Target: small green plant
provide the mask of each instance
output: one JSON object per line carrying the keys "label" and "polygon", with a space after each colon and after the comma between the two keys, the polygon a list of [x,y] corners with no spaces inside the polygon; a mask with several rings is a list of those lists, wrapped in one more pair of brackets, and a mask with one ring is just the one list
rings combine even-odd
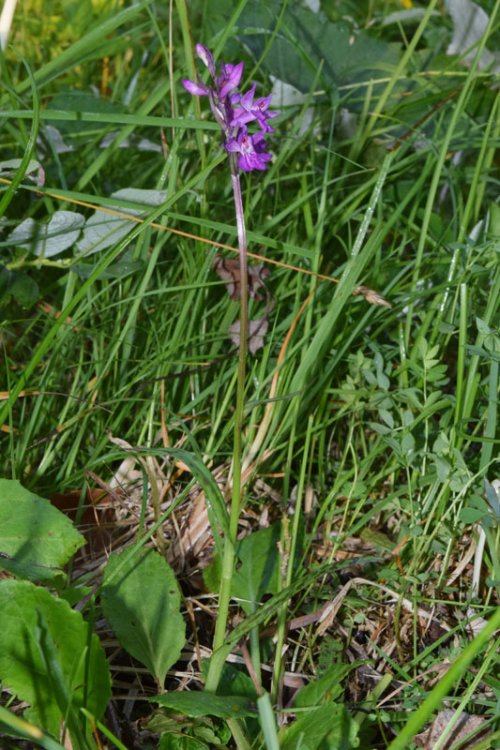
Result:
{"label": "small green plant", "polygon": [[[63,744],[68,740],[76,750],[99,749],[95,734],[96,723],[102,718],[111,695],[111,676],[104,651],[97,636],[92,629],[92,619],[86,621],[79,611],[72,609],[69,602],[79,593],[69,586],[63,568],[85,541],[65,516],[46,500],[26,490],[17,481],[0,480],[0,566],[15,577],[0,580],[0,628],[2,632],[2,647],[0,653],[0,679],[3,686],[30,706],[25,712],[25,726],[3,712],[0,717],[5,729],[28,739],[41,739],[29,726],[39,727]],[[180,613],[180,594],[173,572],[158,553],[141,545],[111,556],[106,564],[100,592],[103,610],[121,645],[147,668],[161,690],[168,669],[176,662],[185,643],[184,621]],[[91,589],[81,588],[80,596],[91,593]]]}

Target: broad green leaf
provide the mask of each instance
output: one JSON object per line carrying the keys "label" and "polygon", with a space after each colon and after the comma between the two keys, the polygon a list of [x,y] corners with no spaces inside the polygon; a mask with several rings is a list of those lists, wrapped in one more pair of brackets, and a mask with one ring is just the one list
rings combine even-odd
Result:
{"label": "broad green leaf", "polygon": [[[77,244],[78,250],[86,256],[102,251],[116,244],[128,234],[135,226],[135,222],[120,216],[115,216],[106,212],[96,210],[92,216],[86,222],[82,238]],[[165,202],[167,194],[163,191],[128,188],[113,193],[110,197],[119,201],[141,205],[143,208],[123,208],[117,204],[116,211],[134,216],[146,216],[144,206],[155,208]]]}
{"label": "broad green leaf", "polygon": [[274,526],[254,532],[242,540],[237,549],[237,555],[241,563],[233,575],[232,590],[232,595],[238,599],[244,611],[250,614],[255,611],[264,594],[269,593],[276,593],[279,581],[279,563],[278,544],[280,533],[279,526]]}
{"label": "broad green leaf", "polygon": [[299,715],[295,721],[286,731],[280,745],[281,750],[351,750],[356,737],[357,726],[343,706],[329,703],[318,708]]}
{"label": "broad green leaf", "polygon": [[[0,581],[0,631],[2,635],[2,643],[0,651],[0,679],[19,699],[27,702],[31,706],[26,712],[26,718],[57,737],[61,721],[70,711],[77,712],[83,706],[97,719],[102,716],[110,696],[110,677],[105,655],[95,634],[89,635],[88,625],[79,612],[72,610],[66,601],[54,597],[46,590],[26,581],[10,580]],[[71,696],[72,706],[59,704],[64,696]]]}
{"label": "broad green leaf", "polygon": [[[9,174],[16,171],[22,164],[23,159],[15,158],[16,159],[4,160],[0,161],[0,175]],[[35,173],[42,169],[41,163],[35,160],[30,160],[26,168],[24,175],[25,177],[29,177],[30,175]]]}
{"label": "broad green leaf", "polygon": [[[118,104],[105,97],[71,88],[63,90],[55,95],[48,103],[47,108],[47,113],[49,116],[52,109],[58,112],[80,113],[115,114],[123,113],[124,109],[122,104]],[[95,131],[96,123],[82,120],[81,118],[74,119],[58,120],[57,125],[61,133],[66,134],[79,134]]]}
{"label": "broad green leaf", "polygon": [[26,489],[17,481],[12,480],[0,479],[0,566],[19,576],[33,580],[49,580],[60,574],[60,570],[85,542],[84,538],[74,527],[67,517],[56,508],[46,499],[40,497]]}
{"label": "broad green leaf", "polygon": [[[115,245],[127,235],[136,226],[133,222],[129,220],[102,212],[96,211],[87,221],[84,230],[82,239],[77,244],[78,251],[85,257],[104,250]],[[130,208],[127,212],[132,215],[141,215]]]}
{"label": "broad green leaf", "polygon": [[[486,33],[489,23],[489,17],[485,10],[477,3],[470,0],[447,0],[446,5],[452,19],[453,31],[453,36],[447,50],[447,55],[460,55],[463,62],[471,64],[477,53],[477,44]],[[479,69],[492,68],[492,72],[499,73],[500,65],[494,54],[484,48],[479,61]]]}
{"label": "broad green leaf", "polygon": [[178,659],[185,642],[185,624],[180,612],[180,591],[173,571],[162,557],[156,551],[134,548],[128,548],[122,552],[111,556],[105,569],[102,591],[102,604],[104,612],[122,646],[135,658],[146,666],[154,676],[158,684],[163,684],[167,671]]}
{"label": "broad green leaf", "polygon": [[257,711],[254,703],[244,696],[220,696],[204,692],[175,692],[152,697],[149,700],[183,715],[191,717],[203,717],[212,716],[220,718],[240,718],[248,716],[257,716]]}
{"label": "broad green leaf", "polygon": [[[320,70],[319,87],[331,92],[338,91],[339,86],[383,77],[397,63],[400,55],[399,47],[377,39],[363,31],[355,30],[347,23],[331,23],[323,12],[315,13],[297,3],[289,3],[284,14],[279,0],[249,0],[239,20],[241,37],[257,58],[263,57],[263,64],[270,74],[305,93],[310,92]],[[267,30],[275,27],[278,23],[280,31],[273,40],[273,44],[269,48]],[[356,108],[360,106],[360,101],[354,101],[351,95],[350,106]],[[374,83],[375,90],[380,87]]]}
{"label": "broad green leaf", "polygon": [[11,245],[20,247],[27,250],[35,255],[48,258],[58,255],[76,243],[85,222],[84,216],[76,212],[62,210],[54,212],[48,223],[41,223],[29,218],[22,222],[10,233],[8,240]]}

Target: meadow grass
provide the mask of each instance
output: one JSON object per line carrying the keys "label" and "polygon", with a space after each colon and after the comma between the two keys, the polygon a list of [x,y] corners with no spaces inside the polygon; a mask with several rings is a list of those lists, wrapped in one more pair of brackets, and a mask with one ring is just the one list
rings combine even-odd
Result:
{"label": "meadow grass", "polygon": [[[412,24],[376,25],[372,33],[402,47],[398,62],[374,78],[338,87],[333,96],[310,90],[303,104],[286,106],[274,122],[273,161],[265,173],[242,179],[250,249],[271,272],[266,282],[274,303],[262,349],[247,358],[240,537],[280,522],[280,574],[271,598],[242,619],[233,599],[231,629],[219,657],[222,663],[235,652],[264,693],[258,700],[259,720],[227,721],[237,747],[301,747],[286,727],[315,725],[319,702],[290,707],[295,687],[326,674],[333,664],[353,664],[336,699],[353,715],[363,747],[405,748],[442,705],[491,720],[500,696],[494,675],[498,593],[498,530],[491,485],[498,476],[498,301],[500,297],[498,178],[493,169],[500,135],[499,94],[479,62],[482,49],[495,46],[495,3],[490,3],[491,23],[469,67],[444,54],[450,29],[433,2]],[[19,16],[2,66],[1,159],[20,159],[16,173],[4,173],[0,235],[4,268],[40,289],[31,305],[4,295],[1,311],[1,477],[16,479],[43,497],[95,488],[96,476],[107,487],[125,457],[140,456],[132,484],[136,507],[127,520],[128,537],[172,549],[190,518],[194,487],[216,481],[224,488],[232,460],[237,358],[227,332],[240,310],[212,269],[215,256],[238,257],[212,243],[237,246],[229,176],[215,127],[179,83],[194,76],[192,41],[204,41],[228,61],[227,48],[245,59],[247,75],[267,83],[264,63],[238,44],[243,1],[220,29],[201,3],[165,9],[146,2],[74,15],[66,25],[40,0],[35,15]],[[87,217],[100,205],[128,215],[135,203],[109,196],[124,187],[166,191],[163,201],[106,251],[76,261],[70,252],[50,260],[11,246],[8,234],[27,217],[47,221],[57,210],[79,211]],[[211,506],[202,546],[168,558],[181,582],[192,630],[188,646],[196,673],[190,682],[185,661],[168,677],[166,689],[202,687],[204,677],[196,656],[209,653],[218,601],[198,581],[227,529],[226,509]],[[36,186],[24,176],[30,159],[41,161],[46,183]],[[359,285],[376,291],[391,307],[370,303],[370,293],[356,294]],[[343,106],[356,110],[354,129],[341,126]],[[70,150],[59,151],[47,125],[58,128]],[[354,20],[369,29],[369,10],[361,3]],[[145,138],[163,150],[140,150],[139,138]],[[251,301],[250,317],[262,315],[263,302]],[[294,619],[320,613],[295,630]],[[118,693],[130,684],[117,670]],[[371,666],[370,676],[356,667],[358,662]],[[197,735],[187,722],[186,737]]]}

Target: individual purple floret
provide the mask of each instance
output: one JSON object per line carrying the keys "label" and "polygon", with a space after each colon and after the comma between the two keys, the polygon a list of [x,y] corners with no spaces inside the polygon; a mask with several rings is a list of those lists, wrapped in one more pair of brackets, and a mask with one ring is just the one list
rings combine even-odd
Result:
{"label": "individual purple floret", "polygon": [[[196,44],[196,53],[208,69],[213,83],[207,86],[200,79],[195,82],[188,80],[182,80],[183,87],[191,94],[197,96],[208,96],[212,112],[222,131],[224,146],[227,151],[238,155],[237,160],[238,168],[244,171],[264,170],[272,157],[266,150],[265,134],[273,132],[273,128],[269,125],[268,120],[276,116],[278,112],[268,110],[271,99],[271,95],[254,100],[256,85],[254,83],[248,92],[242,94],[236,90],[240,83],[243,72],[243,63],[233,64],[221,64],[219,73],[217,73],[211,52],[201,44]],[[248,131],[247,125],[256,122],[260,129],[251,135]]]}
{"label": "individual purple floret", "polygon": [[227,64],[222,64],[221,68],[222,70],[221,74],[217,80],[217,92],[219,99],[225,98],[233,89],[237,88],[241,80],[243,69],[243,61],[237,65]]}
{"label": "individual purple floret", "polygon": [[225,147],[228,152],[239,153],[238,166],[244,171],[265,170],[267,162],[271,160],[271,155],[265,151],[266,147],[264,136],[262,132],[258,132],[252,135],[248,134],[246,127],[242,126],[239,130],[236,138],[231,138],[226,142]]}
{"label": "individual purple floret", "polygon": [[253,99],[256,87],[255,83],[246,94],[233,96],[232,101],[233,105],[238,104],[234,109],[234,116],[231,125],[243,125],[256,119],[263,132],[273,132],[273,128],[268,124],[267,120],[277,116],[279,112],[267,110],[271,101],[271,95],[257,99],[254,103]]}

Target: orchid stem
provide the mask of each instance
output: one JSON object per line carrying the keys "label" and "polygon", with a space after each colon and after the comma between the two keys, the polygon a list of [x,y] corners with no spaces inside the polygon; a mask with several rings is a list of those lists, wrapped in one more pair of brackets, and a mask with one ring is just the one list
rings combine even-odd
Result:
{"label": "orchid stem", "polygon": [[[207,96],[214,119],[220,126],[223,138],[223,146],[228,154],[235,207],[240,264],[240,315],[239,350],[234,428],[233,461],[228,483],[231,488],[229,528],[223,541],[222,569],[212,654],[205,686],[207,692],[216,692],[223,671],[225,658],[223,648],[228,620],[242,496],[242,452],[247,349],[248,345],[248,279],[246,234],[240,177],[240,172],[263,171],[272,157],[266,150],[265,135],[274,131],[268,122],[279,113],[268,110],[272,95],[254,99],[257,83],[253,84],[245,94],[237,91],[243,72],[243,62],[236,64],[222,63],[217,70],[213,55],[207,47],[198,42],[195,49],[197,55],[208,70],[212,83],[208,84],[198,77],[194,80],[184,79],[182,83],[185,89],[194,96]],[[249,132],[247,127],[250,122],[258,126],[257,132]]]}
{"label": "orchid stem", "polygon": [[246,360],[248,344],[248,276],[246,234],[240,178],[235,154],[230,154],[231,177],[235,204],[240,265],[240,327],[238,369],[234,426],[231,500],[229,526],[229,534],[224,540],[221,581],[220,586],[218,611],[213,644],[213,652],[205,685],[205,689],[210,692],[216,692],[219,683],[225,661],[216,653],[224,643],[228,618],[239,520],[241,506],[242,482],[242,437],[244,421],[245,388],[246,372]]}

